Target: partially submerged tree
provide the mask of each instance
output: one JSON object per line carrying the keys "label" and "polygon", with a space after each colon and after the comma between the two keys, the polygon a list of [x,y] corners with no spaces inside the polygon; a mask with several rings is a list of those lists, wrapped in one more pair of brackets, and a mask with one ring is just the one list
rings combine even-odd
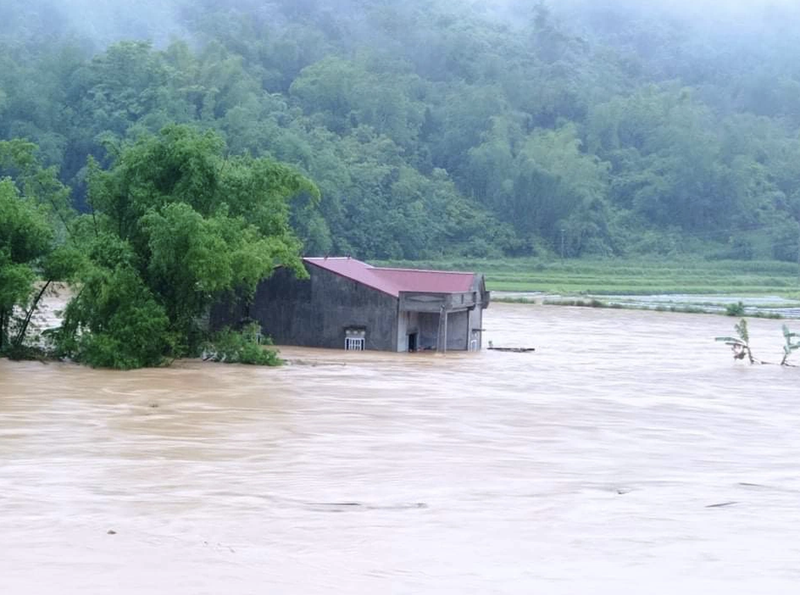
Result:
{"label": "partially submerged tree", "polygon": [[748,359],[751,364],[757,363],[762,363],[755,359],[751,350],[749,332],[747,322],[744,318],[734,326],[738,337],[718,337],[714,340],[722,342],[731,347],[735,360],[741,360]]}
{"label": "partially submerged tree", "polygon": [[287,266],[302,275],[301,244],[290,228],[290,200],[302,196],[316,203],[320,195],[315,185],[292,169],[268,159],[227,158],[225,144],[217,134],[176,125],[165,127],[158,136],[147,136],[122,150],[114,165],[107,172],[90,163],[89,198],[92,213],[81,221],[81,230],[90,249],[90,266],[86,271],[80,293],[67,308],[62,329],[56,336],[60,354],[94,366],[128,369],[156,365],[169,358],[198,355],[209,336],[202,320],[213,302],[225,294],[252,295],[259,281],[269,276],[278,265]]}
{"label": "partially submerged tree", "polygon": [[34,144],[19,140],[0,142],[0,172],[8,175],[0,180],[0,354],[23,358],[29,351],[26,342],[33,318],[48,290],[54,282],[70,279],[80,267],[81,257],[75,248],[64,243],[73,214],[68,201],[69,191],[58,181],[55,169],[42,167],[36,155],[37,148]]}
{"label": "partially submerged tree", "polygon": [[13,319],[15,309],[27,303],[34,289],[37,263],[48,251],[53,240],[53,232],[40,208],[20,197],[18,189],[9,178],[0,181],[0,352],[7,352],[11,347],[11,335],[15,325]]}
{"label": "partially submerged tree", "polygon": [[252,365],[278,365],[280,361],[275,351],[263,349],[261,345],[272,345],[271,340],[267,337],[263,337],[259,323],[254,322],[247,325],[237,333],[228,328],[214,334],[206,345],[203,356],[204,360],[226,363],[238,363]]}
{"label": "partially submerged tree", "polygon": [[792,353],[800,349],[800,341],[797,340],[800,334],[791,332],[785,324],[782,328],[785,340],[784,351],[784,356],[781,362],[781,365],[789,365],[788,360]]}
{"label": "partially submerged tree", "polygon": [[[735,327],[738,337],[716,337],[716,341],[723,342],[732,348],[734,359],[741,360],[748,359],[751,364],[768,364],[771,362],[766,362],[756,359],[753,355],[750,345],[750,339],[749,332],[746,320],[742,319]],[[788,360],[794,351],[800,350],[800,343],[797,339],[800,335],[796,333],[791,332],[785,324],[782,328],[785,340],[784,351],[784,355],[780,363],[781,366],[791,366]]]}
{"label": "partially submerged tree", "polygon": [[169,330],[169,320],[163,308],[141,278],[135,266],[136,258],[129,245],[110,234],[101,234],[88,245],[89,264],[81,279],[81,289],[67,307],[62,327],[54,334],[58,354],[97,367],[128,369],[160,365],[173,340]]}

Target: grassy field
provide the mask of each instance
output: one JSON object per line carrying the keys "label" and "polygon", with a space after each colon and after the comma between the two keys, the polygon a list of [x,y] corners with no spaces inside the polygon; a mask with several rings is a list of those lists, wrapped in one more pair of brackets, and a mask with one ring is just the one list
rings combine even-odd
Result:
{"label": "grassy field", "polygon": [[592,295],[719,294],[742,296],[779,296],[792,299],[800,299],[800,281],[797,264],[772,261],[761,261],[649,260],[544,260],[528,258],[500,260],[451,260],[416,262],[385,262],[379,264],[415,268],[479,271],[486,274],[488,288],[493,291],[526,292],[540,292],[570,296]]}

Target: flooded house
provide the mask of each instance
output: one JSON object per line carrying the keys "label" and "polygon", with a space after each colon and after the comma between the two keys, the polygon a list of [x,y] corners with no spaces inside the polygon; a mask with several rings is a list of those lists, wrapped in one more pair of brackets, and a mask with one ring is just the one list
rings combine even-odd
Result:
{"label": "flooded house", "polygon": [[326,258],[304,258],[309,278],[300,280],[288,269],[280,268],[269,278],[261,282],[250,304],[224,304],[216,306],[212,313],[212,324],[217,327],[249,319],[260,323],[263,334],[271,336],[276,344],[337,349],[409,352],[428,350],[449,351],[475,351],[481,349],[483,310],[489,306],[490,294],[486,290],[483,274],[376,267],[352,258]]}

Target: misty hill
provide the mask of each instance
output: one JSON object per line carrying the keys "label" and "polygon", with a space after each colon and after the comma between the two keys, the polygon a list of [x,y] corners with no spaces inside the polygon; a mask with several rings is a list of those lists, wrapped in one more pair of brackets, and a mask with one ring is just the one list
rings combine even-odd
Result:
{"label": "misty hill", "polygon": [[717,0],[654,4],[623,0],[558,2],[421,0],[251,0],[94,3],[87,0],[6,0],[0,7],[0,139],[27,138],[37,143],[46,162],[59,168],[79,207],[86,209],[85,176],[88,155],[108,164],[124,143],[176,121],[219,130],[234,153],[268,155],[293,165],[316,181],[324,196],[318,211],[298,205],[293,219],[310,253],[338,252],[366,258],[433,258],[445,254],[473,256],[533,254],[564,250],[568,256],[693,252],[701,251],[721,257],[797,259],[800,209],[800,68],[794,59],[800,49],[800,10],[791,2],[741,2]]}

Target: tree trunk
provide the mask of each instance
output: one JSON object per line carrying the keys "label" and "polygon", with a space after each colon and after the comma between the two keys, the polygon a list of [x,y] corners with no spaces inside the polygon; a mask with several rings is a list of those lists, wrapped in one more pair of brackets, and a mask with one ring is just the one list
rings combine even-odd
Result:
{"label": "tree trunk", "polygon": [[48,280],[39,292],[36,297],[27,313],[24,321],[18,332],[14,342],[14,347],[18,348],[22,346],[23,340],[31,320],[33,314],[38,308],[39,303],[47,289],[48,289],[52,282],[51,280]]}

